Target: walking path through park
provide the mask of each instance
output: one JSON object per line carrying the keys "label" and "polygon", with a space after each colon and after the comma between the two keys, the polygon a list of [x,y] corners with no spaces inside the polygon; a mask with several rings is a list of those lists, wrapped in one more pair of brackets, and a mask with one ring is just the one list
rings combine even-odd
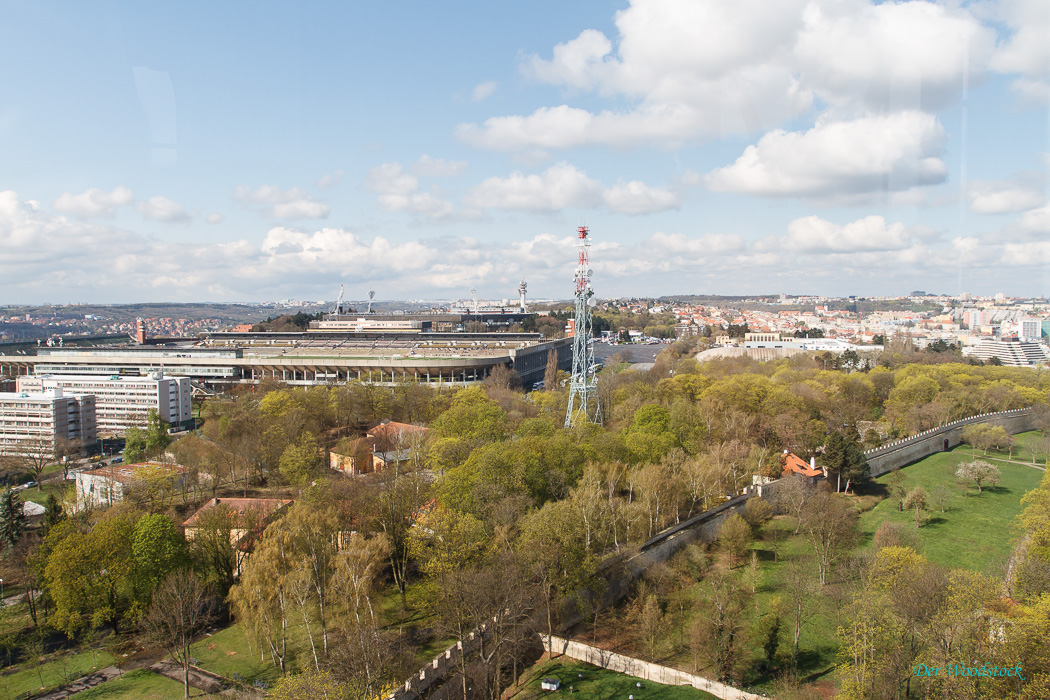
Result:
{"label": "walking path through park", "polygon": [[1032,463],[996,457],[984,457],[984,459],[1009,463],[1024,466],[1046,472],[1046,467],[1036,465]]}
{"label": "walking path through park", "polygon": [[33,700],[64,700],[77,693],[89,689],[107,681],[120,677],[123,673],[115,666],[108,666],[78,679],[55,690],[39,695],[28,696]]}
{"label": "walking path through park", "polygon": [[[123,672],[115,666],[109,666],[77,679],[59,688],[43,694],[23,696],[26,700],[65,700],[76,694],[122,676],[124,672],[133,669],[125,668]],[[189,677],[189,685],[208,694],[218,693],[227,688],[228,684],[222,677],[191,665]],[[169,660],[163,660],[147,666],[148,670],[176,681],[181,685],[183,681],[183,671],[181,666]]]}
{"label": "walking path through park", "polygon": [[[189,685],[210,694],[220,692],[228,686],[227,682],[220,676],[191,665],[189,669]],[[181,665],[169,660],[163,660],[150,666],[149,670],[174,680],[181,684],[183,683],[183,669]]]}
{"label": "walking path through park", "polygon": [[[3,598],[0,602],[5,607],[12,606],[23,601],[26,595],[24,592],[13,595]],[[39,591],[35,591],[35,594],[39,595]]]}

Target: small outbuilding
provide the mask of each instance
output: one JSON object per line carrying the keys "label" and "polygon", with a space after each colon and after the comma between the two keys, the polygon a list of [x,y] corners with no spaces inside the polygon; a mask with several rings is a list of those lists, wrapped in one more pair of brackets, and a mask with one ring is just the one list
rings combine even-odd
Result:
{"label": "small outbuilding", "polygon": [[541,682],[541,689],[546,690],[551,690],[555,691],[560,689],[561,681],[556,678],[544,678]]}

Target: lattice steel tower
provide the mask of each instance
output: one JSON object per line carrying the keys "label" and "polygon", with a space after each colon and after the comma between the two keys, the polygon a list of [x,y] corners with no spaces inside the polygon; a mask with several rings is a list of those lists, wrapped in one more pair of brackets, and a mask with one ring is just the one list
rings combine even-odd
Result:
{"label": "lattice steel tower", "polygon": [[592,271],[589,265],[588,254],[589,243],[588,239],[589,229],[582,225],[578,230],[578,263],[575,273],[575,310],[573,344],[573,362],[568,405],[565,422],[565,427],[572,427],[583,421],[588,421],[601,424],[601,416],[594,367],[593,349],[590,342],[592,337],[591,308],[595,305],[594,294],[590,282]]}

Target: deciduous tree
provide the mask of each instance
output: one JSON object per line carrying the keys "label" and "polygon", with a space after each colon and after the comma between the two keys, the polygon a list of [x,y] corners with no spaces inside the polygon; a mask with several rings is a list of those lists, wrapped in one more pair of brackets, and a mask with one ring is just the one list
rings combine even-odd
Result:
{"label": "deciduous tree", "polygon": [[856,543],[858,513],[843,496],[819,490],[808,502],[803,518],[805,532],[815,552],[821,586],[826,585],[828,575],[835,562]]}
{"label": "deciduous tree", "polygon": [[206,588],[193,571],[187,568],[180,568],[166,575],[154,594],[152,602],[141,623],[145,638],[151,643],[160,646],[172,656],[183,668],[184,698],[190,698],[189,672],[190,662],[190,646],[198,633],[214,619],[213,606]]}
{"label": "deciduous tree", "polygon": [[995,466],[983,460],[974,460],[974,461],[961,463],[956,472],[956,478],[968,482],[973,482],[977,487],[980,494],[983,490],[983,485],[997,486],[1000,481],[1000,470]]}

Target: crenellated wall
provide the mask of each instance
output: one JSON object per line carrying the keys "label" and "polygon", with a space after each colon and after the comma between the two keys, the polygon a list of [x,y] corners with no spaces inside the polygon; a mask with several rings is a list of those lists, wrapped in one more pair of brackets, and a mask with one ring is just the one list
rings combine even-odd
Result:
{"label": "crenellated wall", "polygon": [[1027,408],[1001,412],[984,414],[956,421],[892,443],[865,452],[872,476],[876,477],[934,454],[952,449],[962,443],[962,429],[969,425],[984,423],[1003,426],[1010,435],[1034,429],[1033,409]]}

